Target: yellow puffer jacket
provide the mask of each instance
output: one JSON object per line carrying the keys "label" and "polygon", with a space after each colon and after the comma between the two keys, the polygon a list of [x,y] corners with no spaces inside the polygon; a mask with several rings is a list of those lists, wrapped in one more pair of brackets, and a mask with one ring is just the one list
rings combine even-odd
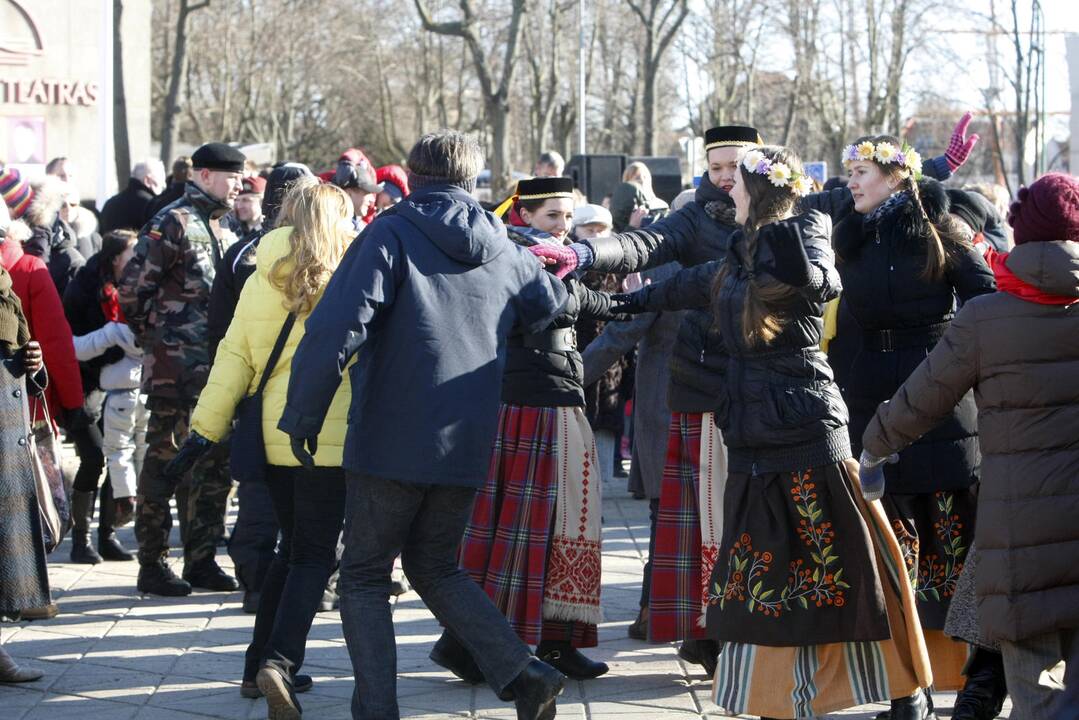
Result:
{"label": "yellow puffer jacket", "polygon": [[[205,388],[202,392],[192,418],[191,428],[211,441],[219,442],[229,433],[236,407],[243,398],[255,392],[276,339],[287,316],[282,293],[270,284],[269,272],[275,262],[288,253],[291,227],[275,229],[263,237],[258,246],[256,271],[245,284],[232,321],[225,337],[220,344]],[[280,357],[265,388],[263,403],[263,428],[268,464],[279,466],[299,466],[291,451],[289,437],[276,428],[284,409],[293,355],[302,337],[307,315],[297,317]],[[333,399],[319,437],[315,463],[319,466],[340,468],[350,402],[350,384],[346,379],[340,385]]]}

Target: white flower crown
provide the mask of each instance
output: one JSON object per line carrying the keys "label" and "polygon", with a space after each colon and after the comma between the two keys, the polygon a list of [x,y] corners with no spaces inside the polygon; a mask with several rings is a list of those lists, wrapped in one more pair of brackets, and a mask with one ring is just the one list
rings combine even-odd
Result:
{"label": "white flower crown", "polygon": [[882,142],[875,144],[867,140],[856,145],[852,144],[845,148],[842,155],[844,165],[849,168],[851,163],[857,161],[873,161],[884,165],[896,164],[909,170],[917,181],[922,178],[922,159],[919,153],[907,143],[903,143],[901,148],[889,142]]}
{"label": "white flower crown", "polygon": [[746,152],[742,162],[743,168],[752,173],[764,176],[776,187],[789,187],[797,196],[802,197],[809,194],[813,188],[812,180],[806,173],[793,171],[787,164],[770,160],[760,149],[751,149]]}

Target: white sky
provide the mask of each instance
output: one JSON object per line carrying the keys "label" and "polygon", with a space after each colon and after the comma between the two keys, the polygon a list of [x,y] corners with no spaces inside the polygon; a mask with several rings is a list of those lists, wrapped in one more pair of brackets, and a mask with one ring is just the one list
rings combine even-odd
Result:
{"label": "white sky", "polygon": [[[970,59],[965,71],[957,78],[957,68],[950,60],[943,62],[931,53],[914,54],[904,98],[908,103],[914,99],[909,89],[912,82],[928,82],[931,89],[942,95],[949,95],[960,103],[975,109],[985,106],[980,90],[989,85],[986,41],[984,36],[969,31],[986,29],[989,22],[981,17],[988,16],[991,0],[944,0],[938,12],[929,16],[926,31],[938,32],[957,55]],[[1052,33],[1047,36],[1046,71],[1046,111],[1066,113],[1071,110],[1071,98],[1064,32],[1079,33],[1079,0],[1041,0],[1046,28]],[[997,51],[1005,68],[1015,65],[1010,36],[997,36]],[[1065,115],[1049,115],[1049,136],[1067,136],[1069,118]],[[1010,0],[996,0],[998,21],[1010,28]],[[1019,19],[1023,28],[1028,27],[1032,3],[1026,0]],[[698,96],[703,90],[693,77],[697,75],[691,65],[689,92]],[[1005,86],[1005,110],[1010,110],[1013,103],[1003,77],[1000,82]],[[675,123],[683,122],[685,117],[677,117]]]}

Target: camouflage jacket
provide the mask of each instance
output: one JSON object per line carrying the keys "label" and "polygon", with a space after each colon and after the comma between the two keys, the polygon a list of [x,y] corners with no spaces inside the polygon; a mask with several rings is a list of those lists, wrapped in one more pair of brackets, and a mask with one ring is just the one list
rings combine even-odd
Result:
{"label": "camouflage jacket", "polygon": [[152,396],[195,401],[206,382],[210,367],[207,318],[210,292],[217,265],[224,254],[221,228],[218,221],[229,209],[226,205],[210,197],[192,183],[188,183],[183,197],[159,211],[140,233],[134,255],[124,269],[118,291],[125,318],[144,350],[143,371],[143,391]]}

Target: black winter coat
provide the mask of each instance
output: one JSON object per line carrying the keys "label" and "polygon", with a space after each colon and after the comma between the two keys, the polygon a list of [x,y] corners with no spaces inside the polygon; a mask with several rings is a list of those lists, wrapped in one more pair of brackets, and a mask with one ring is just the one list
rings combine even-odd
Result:
{"label": "black winter coat", "polygon": [[208,328],[207,332],[210,350],[210,359],[212,364],[219,344],[226,334],[233,317],[244,285],[256,269],[256,252],[259,241],[268,230],[259,230],[251,240],[233,243],[226,252],[216,271],[210,294],[208,314]]}
{"label": "black winter coat", "polygon": [[113,230],[126,229],[137,231],[143,226],[148,218],[147,214],[149,205],[155,198],[154,193],[139,180],[131,177],[127,187],[106,201],[102,209],[100,217],[100,232],[103,234]]}
{"label": "black winter coat", "polygon": [[67,223],[58,218],[49,226],[33,226],[31,238],[23,243],[23,248],[26,253],[41,258],[46,264],[60,297],[63,297],[68,284],[78,271],[86,262],[85,257],[79,252],[75,233]]}
{"label": "black winter coat", "polygon": [[[610,296],[589,290],[574,272],[562,280],[568,292],[567,302],[561,311],[545,329],[531,333],[512,333],[507,340],[507,355],[502,384],[501,401],[508,404],[536,407],[583,407],[585,403],[583,384],[583,361],[577,348],[575,325],[581,319],[611,320],[617,317],[609,312],[611,303]],[[507,231],[510,239],[520,245],[535,244],[535,233],[526,229],[510,227]]]}
{"label": "black winter coat", "polygon": [[[107,322],[102,306],[102,289],[104,281],[100,269],[100,255],[94,255],[78,271],[67,287],[62,298],[65,315],[74,336],[86,335],[104,326]],[[84,392],[88,394],[99,387],[99,379],[101,368],[124,358],[125,352],[122,348],[114,346],[101,355],[90,360],[79,362]]]}
{"label": "black winter coat", "polygon": [[[632,352],[611,364],[597,380],[584,388],[585,398],[585,414],[593,431],[605,430],[620,436],[624,429],[624,404],[633,393],[633,371],[630,360]],[[606,324],[604,320],[588,319],[579,319],[575,326],[578,351],[583,354],[590,343],[602,333]],[[616,274],[583,273],[582,281],[588,289],[609,294],[621,292],[621,279]]]}
{"label": "black winter coat", "polygon": [[[743,334],[742,316],[749,279],[745,261],[746,235],[737,232],[725,260],[685,270],[670,280],[642,291],[641,300],[648,310],[700,307],[709,302],[716,273],[726,264],[730,266],[719,292],[715,326],[727,355],[724,383],[712,407],[729,453],[729,471],[751,474],[799,470],[831,464],[851,456],[846,426],[848,415],[828,362],[819,345],[823,332],[823,306],[841,291],[840,279],[832,260],[830,218],[822,213],[812,211],[782,222],[799,234],[811,265],[818,271],[810,284],[788,300],[780,311],[785,323],[779,335],[767,346],[747,346]],[[766,226],[759,231],[754,267],[760,268],[774,263],[770,242],[777,225]],[[772,278],[758,269],[756,276],[767,283]]]}
{"label": "black winter coat", "polygon": [[[677,260],[686,269],[725,257],[735,230],[733,203],[727,194],[714,187],[704,175],[693,202],[643,229],[620,233],[607,238],[587,241],[595,256],[591,270],[624,273],[642,271]],[[723,386],[723,374],[726,364],[725,352],[717,331],[713,327],[712,313],[707,308],[690,310],[682,320],[670,362],[670,379],[668,387],[668,402],[672,412],[697,413],[712,411]]]}
{"label": "black winter coat", "polygon": [[[919,232],[914,204],[908,200],[888,209],[875,222],[855,213],[837,225],[834,238],[845,302],[855,323],[850,329],[862,333],[862,342],[844,382],[844,397],[851,412],[850,435],[855,452],[860,454],[862,434],[880,403],[888,400],[931,351],[956,312],[957,303],[995,290],[994,278],[979,252],[971,247],[952,247],[946,273],[937,281],[923,278],[927,255],[926,242]],[[888,491],[900,493],[925,493],[966,488],[977,480],[980,462],[976,409],[972,393],[967,393],[947,418],[900,455],[899,463],[885,468]],[[924,179],[919,185],[923,203],[930,218],[939,221],[948,210],[948,199],[942,184]]]}
{"label": "black winter coat", "polygon": [[162,193],[152,198],[146,207],[143,221],[138,225],[139,229],[151,220],[163,209],[174,202],[184,197],[186,185],[186,183],[171,183]]}

